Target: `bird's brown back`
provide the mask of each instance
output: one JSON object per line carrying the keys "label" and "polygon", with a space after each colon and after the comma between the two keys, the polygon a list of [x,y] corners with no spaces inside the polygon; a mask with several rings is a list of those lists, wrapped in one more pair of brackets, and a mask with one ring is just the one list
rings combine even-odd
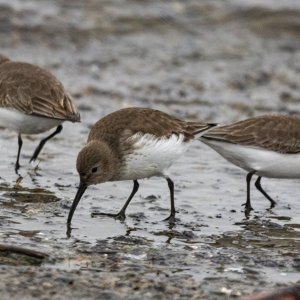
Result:
{"label": "bird's brown back", "polygon": [[104,141],[113,148],[117,149],[121,140],[125,140],[136,133],[149,134],[159,137],[169,137],[173,134],[183,134],[185,142],[193,138],[195,134],[196,134],[214,125],[201,122],[186,122],[177,118],[160,111],[148,108],[135,108],[127,108],[119,110],[108,115],[101,119],[94,125],[89,134],[88,141],[100,139]]}
{"label": "bird's brown back", "polygon": [[0,107],[13,108],[18,110],[26,114],[30,114],[57,119],[68,120],[75,122],[80,120],[80,116],[70,97],[65,91],[62,84],[49,72],[37,66],[26,63],[8,61],[0,65]]}
{"label": "bird's brown back", "polygon": [[217,127],[204,134],[201,138],[210,139],[248,146],[265,148],[266,149],[282,153],[300,153],[300,118],[295,116],[277,115],[265,115],[241,121],[228,125]]}

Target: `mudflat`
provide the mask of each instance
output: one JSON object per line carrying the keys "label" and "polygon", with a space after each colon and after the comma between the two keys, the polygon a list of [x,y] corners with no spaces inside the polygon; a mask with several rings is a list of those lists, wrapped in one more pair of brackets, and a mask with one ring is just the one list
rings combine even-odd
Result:
{"label": "mudflat", "polygon": [[0,1],[0,29],[1,51],[12,59],[37,64],[53,73],[71,94],[81,113],[82,124],[64,124],[64,129],[54,143],[49,142],[40,156],[40,163],[37,169],[26,163],[42,135],[31,137],[32,142],[24,144],[21,173],[24,177],[19,186],[15,186],[16,176],[13,170],[17,149],[16,136],[12,131],[0,130],[0,228],[1,244],[38,251],[45,255],[0,246],[0,279],[1,299],[19,298],[24,299],[175,299],[230,299],[259,290],[288,285],[300,279],[300,221],[299,180],[262,179],[265,189],[270,192],[278,204],[270,211],[268,201],[253,187],[251,200],[254,210],[247,219],[243,213],[246,185],[244,172],[229,163],[205,145],[196,141],[170,171],[175,184],[175,197],[178,222],[173,228],[161,221],[169,214],[169,191],[163,179],[158,178],[141,181],[139,191],[127,211],[127,218],[124,223],[103,217],[91,217],[92,212],[117,212],[132,189],[132,182],[108,183],[89,188],[76,210],[76,222],[69,238],[66,234],[66,218],[79,182],[75,166],[77,154],[84,144],[91,126],[104,115],[124,107],[141,106],[156,108],[186,120],[227,123],[258,115],[270,113],[299,113],[300,45],[299,25],[300,5],[297,1],[229,1],[213,0],[175,2],[125,0],[127,1],[22,1]]}

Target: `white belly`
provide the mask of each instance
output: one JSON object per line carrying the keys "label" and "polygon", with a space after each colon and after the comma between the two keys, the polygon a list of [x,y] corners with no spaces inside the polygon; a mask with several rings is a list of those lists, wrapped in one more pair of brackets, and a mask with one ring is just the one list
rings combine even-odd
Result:
{"label": "white belly", "polygon": [[14,109],[0,108],[0,127],[7,128],[21,134],[36,134],[44,132],[48,130],[61,124],[64,121],[55,119],[41,117],[25,114]]}
{"label": "white belly", "polygon": [[282,154],[277,152],[251,147],[205,139],[200,139],[205,143],[211,147],[227,160],[245,170],[249,172],[255,170],[257,175],[264,177],[275,178],[300,178],[300,154]]}
{"label": "white belly", "polygon": [[134,151],[130,154],[126,156],[119,180],[131,180],[145,178],[155,176],[164,176],[166,171],[171,165],[175,161],[187,150],[188,143],[184,142],[184,135],[178,135],[173,134],[170,138],[158,138],[150,134],[142,135],[137,133],[133,138],[133,140],[138,139],[134,145]]}

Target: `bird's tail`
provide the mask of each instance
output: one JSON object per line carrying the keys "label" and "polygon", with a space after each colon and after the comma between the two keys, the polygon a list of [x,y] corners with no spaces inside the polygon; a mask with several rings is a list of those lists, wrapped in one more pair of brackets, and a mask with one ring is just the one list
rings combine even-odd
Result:
{"label": "bird's tail", "polygon": [[216,126],[219,124],[215,123],[211,123],[195,122],[187,122],[187,131],[194,136],[198,136],[197,137],[201,134],[205,132],[211,128]]}

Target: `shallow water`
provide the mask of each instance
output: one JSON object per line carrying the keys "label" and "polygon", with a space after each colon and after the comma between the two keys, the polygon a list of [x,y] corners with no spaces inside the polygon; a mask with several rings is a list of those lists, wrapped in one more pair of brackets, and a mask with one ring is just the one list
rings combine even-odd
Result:
{"label": "shallow water", "polygon": [[[299,26],[300,6],[297,1],[286,1],[281,6],[275,1],[194,1],[176,2],[146,1],[143,5],[137,1],[12,1],[0,1],[0,35],[2,52],[14,59],[36,63],[51,70],[64,84],[73,96],[81,111],[82,124],[65,123],[63,132],[44,147],[37,170],[27,162],[43,134],[24,139],[21,174],[24,178],[18,187],[13,167],[17,150],[17,138],[14,133],[3,130],[0,137],[0,226],[1,243],[22,246],[48,253],[50,258],[39,262],[39,267],[17,256],[3,256],[0,272],[4,297],[20,295],[28,297],[78,298],[177,299],[224,299],[299,280],[300,219],[299,180],[263,179],[262,184],[279,204],[272,210],[268,210],[269,202],[252,187],[252,204],[255,209],[247,220],[241,206],[246,196],[245,172],[228,163],[205,145],[196,140],[187,152],[171,169],[171,177],[176,185],[175,191],[178,222],[172,229],[162,220],[169,215],[169,194],[166,182],[159,178],[140,181],[140,189],[128,209],[125,223],[102,217],[91,218],[92,212],[116,212],[121,208],[132,189],[132,182],[108,183],[88,188],[73,217],[71,237],[66,236],[66,220],[69,208],[75,195],[78,181],[75,165],[77,153],[85,142],[90,126],[107,113],[128,106],[143,106],[156,108],[189,120],[201,119],[212,122],[229,122],[264,113],[297,113],[299,109]],[[16,288],[6,288],[8,282],[13,282]]]}

